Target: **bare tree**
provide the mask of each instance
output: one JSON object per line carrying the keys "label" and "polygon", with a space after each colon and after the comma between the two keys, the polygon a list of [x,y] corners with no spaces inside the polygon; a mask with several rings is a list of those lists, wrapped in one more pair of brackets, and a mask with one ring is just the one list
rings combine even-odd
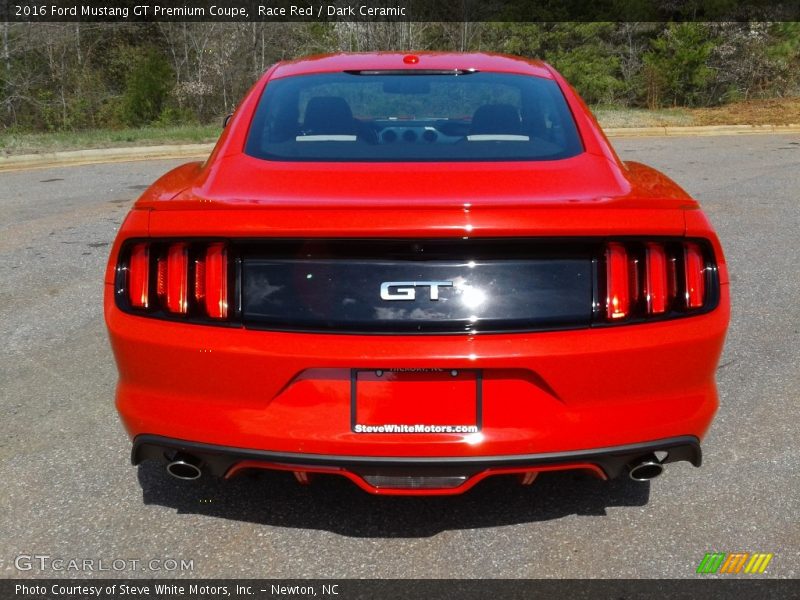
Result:
{"label": "bare tree", "polygon": [[334,34],[339,50],[361,52],[383,50],[402,50],[425,49],[422,44],[423,34],[429,24],[413,22],[336,22],[333,27]]}
{"label": "bare tree", "polygon": [[3,81],[5,110],[9,119],[12,117],[12,107],[11,103],[10,90],[6,89],[10,86],[11,70],[9,48],[9,31],[10,23],[5,21],[2,24],[3,59],[4,65],[4,74]]}

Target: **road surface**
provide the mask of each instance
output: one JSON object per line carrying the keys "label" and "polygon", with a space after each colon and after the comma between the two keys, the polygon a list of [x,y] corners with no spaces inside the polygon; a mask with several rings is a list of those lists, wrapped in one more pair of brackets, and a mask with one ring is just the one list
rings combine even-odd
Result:
{"label": "road surface", "polygon": [[[605,483],[569,474],[544,475],[530,488],[502,479],[485,481],[464,497],[423,499],[371,497],[344,479],[324,479],[307,488],[295,484],[290,474],[261,474],[224,483],[209,481],[187,485],[168,478],[157,465],[129,466],[129,442],[114,412],[113,397],[116,374],[102,319],[102,278],[111,240],[131,203],[151,181],[180,161],[151,161],[0,173],[0,519],[0,577],[84,576],[92,573],[54,570],[16,557],[34,555],[54,558],[140,561],[103,576],[270,577],[691,577],[706,551],[774,552],[767,576],[800,577],[800,454],[797,447],[800,418],[800,262],[800,135],[619,139],[615,144],[623,158],[645,162],[663,170],[701,201],[720,234],[730,265],[734,317],[718,375],[722,406],[706,442],[703,468],[678,463],[649,485],[622,480]],[[191,562],[183,571],[167,559]]]}

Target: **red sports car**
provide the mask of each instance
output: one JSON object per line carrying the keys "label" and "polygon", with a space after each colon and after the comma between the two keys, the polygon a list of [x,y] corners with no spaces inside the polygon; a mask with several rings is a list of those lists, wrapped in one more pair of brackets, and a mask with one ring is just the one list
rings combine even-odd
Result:
{"label": "red sports car", "polygon": [[158,459],[175,478],[194,479],[205,473],[228,478],[248,469],[290,470],[302,484],[318,473],[342,475],[374,494],[458,494],[491,475],[512,474],[530,484],[540,472],[574,469],[610,479],[623,473],[640,482],[658,476],[667,462],[701,463],[700,443],[718,407],[714,376],[729,319],[728,275],[719,241],[697,203],[666,176],[640,163],[620,161],[585,104],[557,72],[543,62],[490,54],[378,53],[319,56],[274,65],[244,98],[207,161],[188,163],[164,175],[141,196],[125,220],[112,250],[105,281],[105,315],[119,371],[116,405],[133,442],[132,463]]}

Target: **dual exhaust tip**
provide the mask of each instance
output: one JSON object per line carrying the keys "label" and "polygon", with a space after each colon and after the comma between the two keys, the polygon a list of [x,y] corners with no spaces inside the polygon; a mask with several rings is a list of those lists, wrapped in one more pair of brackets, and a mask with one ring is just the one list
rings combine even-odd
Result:
{"label": "dual exhaust tip", "polygon": [[663,462],[654,454],[650,454],[628,465],[630,479],[639,482],[647,482],[661,475],[664,470]]}
{"label": "dual exhaust tip", "polygon": [[[202,476],[201,461],[193,456],[178,453],[166,467],[168,474],[177,479],[184,481],[198,480]],[[647,482],[661,475],[664,470],[664,465],[655,454],[650,454],[628,465],[630,479],[639,482]]]}
{"label": "dual exhaust tip", "polygon": [[167,464],[166,469],[168,474],[177,479],[185,481],[190,481],[199,479],[202,475],[201,462],[198,458],[189,455],[177,454],[172,461]]}

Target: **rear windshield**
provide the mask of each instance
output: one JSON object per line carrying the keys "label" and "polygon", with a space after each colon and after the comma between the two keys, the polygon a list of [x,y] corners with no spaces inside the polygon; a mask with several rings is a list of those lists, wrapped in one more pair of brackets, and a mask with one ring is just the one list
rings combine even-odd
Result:
{"label": "rear windshield", "polygon": [[554,81],[537,77],[509,74],[453,71],[443,72],[410,72],[362,71],[295,76],[269,81],[258,107],[247,139],[246,154],[257,158],[288,161],[446,161],[551,160],[571,157],[583,151],[572,115],[558,86]]}

